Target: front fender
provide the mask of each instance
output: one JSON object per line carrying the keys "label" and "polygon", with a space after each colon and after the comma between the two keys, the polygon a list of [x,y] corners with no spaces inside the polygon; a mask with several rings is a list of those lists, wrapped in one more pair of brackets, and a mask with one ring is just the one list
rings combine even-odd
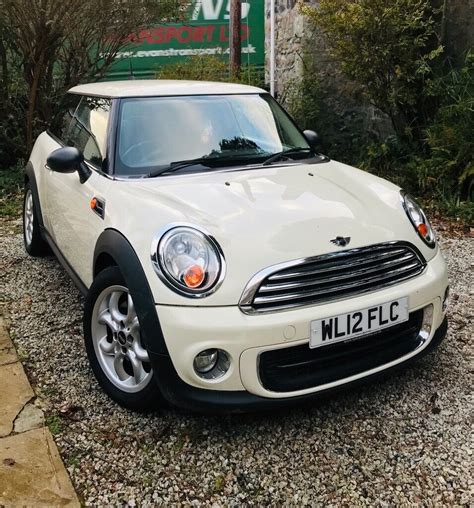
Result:
{"label": "front fender", "polygon": [[35,210],[40,227],[40,231],[43,238],[44,238],[44,226],[43,215],[41,207],[35,173],[34,170],[33,165],[30,160],[26,166],[24,171],[25,173],[25,184],[29,183],[31,188],[32,194]]}
{"label": "front fender", "polygon": [[98,238],[94,251],[94,268],[101,254],[106,254],[112,258],[119,268],[132,295],[139,320],[143,339],[148,350],[156,354],[169,354],[163,335],[153,296],[144,271],[139,259],[131,244],[121,233],[114,229],[106,229]]}

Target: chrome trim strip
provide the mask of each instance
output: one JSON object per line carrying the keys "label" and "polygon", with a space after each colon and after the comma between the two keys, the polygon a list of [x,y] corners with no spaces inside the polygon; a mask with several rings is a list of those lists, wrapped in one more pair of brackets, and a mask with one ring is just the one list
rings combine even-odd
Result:
{"label": "chrome trim strip", "polygon": [[[419,262],[420,269],[404,278],[389,282],[385,281],[379,286],[371,287],[364,290],[363,289],[350,296],[356,296],[367,292],[379,290],[404,281],[419,275],[426,269],[426,262],[422,255],[415,246],[408,242],[400,241],[392,241],[352,249],[340,252],[334,252],[318,256],[308,257],[281,263],[268,267],[256,273],[250,280],[246,286],[242,294],[239,302],[239,306],[242,312],[246,314],[258,314],[288,310],[294,308],[311,306],[324,304],[330,301],[345,299],[349,295],[335,295],[326,297],[323,302],[291,303],[274,307],[262,309],[255,309],[253,306],[254,300],[264,280],[277,272],[292,268],[302,267],[311,263],[323,262],[329,260],[345,258],[349,255],[387,249],[399,246],[399,252],[404,250],[401,248],[409,249],[415,255]],[[288,300],[288,295],[282,295],[282,297],[274,302]],[[303,271],[293,272],[303,276],[307,274]],[[308,292],[305,296],[318,296]],[[293,295],[292,299],[301,297],[301,293],[300,295]],[[361,281],[357,281],[357,285],[361,285]],[[353,284],[347,287],[353,287]],[[326,289],[324,292],[329,293]]]}
{"label": "chrome trim strip", "polygon": [[[254,300],[253,304],[271,303],[280,301],[296,299],[297,298],[317,296],[328,293],[343,291],[359,286],[363,286],[366,284],[374,282],[384,281],[387,276],[385,274],[374,278],[364,279],[359,281],[341,285],[338,287],[333,289],[327,288],[311,291],[303,291],[292,293],[287,293],[279,295],[269,296],[257,296]],[[416,264],[411,266],[411,270],[417,268],[416,272],[409,274],[402,279],[396,279],[395,282],[399,282],[404,279],[410,277],[410,278],[416,274],[420,273],[420,265]],[[398,272],[402,273],[406,271],[410,271],[403,268],[401,268],[392,272],[395,276]],[[370,289],[374,289],[373,285]],[[387,281],[388,284],[391,281]]]}
{"label": "chrome trim strip", "polygon": [[[402,206],[410,222],[415,230],[417,234],[427,246],[433,249],[435,248],[437,243],[436,240],[436,236],[430,222],[427,218],[423,209],[418,205],[422,215],[425,224],[427,224],[433,235],[433,241],[431,242],[427,241],[421,234],[418,229],[413,219],[408,210],[405,197],[410,195],[406,191],[402,190],[400,192],[400,198]],[[417,204],[415,199],[410,196],[411,199]]]}
{"label": "chrome trim strip", "polygon": [[[320,273],[324,273],[337,270],[342,270],[351,267],[363,266],[377,259],[385,257],[390,258],[398,255],[405,251],[405,249],[400,249],[396,250],[392,250],[387,252],[381,252],[377,254],[362,257],[353,261],[342,264],[335,264],[326,268],[316,269],[305,269],[288,273],[278,273],[269,277],[268,280],[281,280],[301,276],[312,275],[316,275]],[[346,252],[341,252],[341,258],[344,253]]]}
{"label": "chrome trim strip", "polygon": [[[259,292],[268,292],[285,290],[295,288],[302,288],[316,284],[322,284],[339,280],[343,280],[349,278],[360,275],[368,275],[382,271],[387,267],[395,267],[411,261],[417,257],[412,253],[411,253],[395,261],[390,261],[382,263],[374,267],[358,269],[350,272],[335,276],[314,278],[306,278],[303,280],[293,282],[281,283],[266,283],[259,288]],[[306,277],[306,273],[300,272],[300,277]],[[407,271],[411,268],[409,265],[404,267]],[[414,266],[419,266],[418,261]],[[267,279],[272,281],[272,276]],[[355,284],[359,284],[358,280]]]}

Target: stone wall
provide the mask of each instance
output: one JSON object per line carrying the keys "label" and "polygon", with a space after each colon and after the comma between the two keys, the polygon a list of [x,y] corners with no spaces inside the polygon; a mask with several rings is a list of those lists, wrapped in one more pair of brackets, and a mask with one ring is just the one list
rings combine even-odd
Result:
{"label": "stone wall", "polygon": [[462,64],[465,53],[468,49],[474,49],[474,0],[446,0],[446,24],[445,39],[446,51],[456,65]]}
{"label": "stone wall", "polygon": [[[314,6],[318,6],[318,0],[275,0],[276,6],[276,56],[275,83],[276,97],[287,107],[286,100],[295,82],[302,78],[305,66],[315,66],[327,92],[326,121],[335,123],[329,127],[329,131],[345,133],[349,136],[352,128],[351,121],[357,119],[361,128],[370,137],[374,135],[384,137],[392,133],[391,123],[386,116],[365,101],[363,97],[355,92],[356,88],[342,75],[337,65],[328,54],[323,35],[314,30],[307,18],[300,13],[301,2]],[[462,62],[465,52],[474,46],[474,0],[432,0],[445,3],[446,20],[444,37],[447,55],[451,57],[453,62],[458,65]],[[270,0],[265,1],[266,20],[266,38],[265,42],[266,58],[266,80],[269,84],[270,26]],[[307,128],[320,129],[318,125],[306,125]]]}
{"label": "stone wall", "polygon": [[[313,37],[313,32],[307,19],[299,13],[299,3],[295,0],[275,0],[276,8],[275,18],[276,28],[275,38],[276,44],[275,88],[277,97],[281,98],[284,93],[286,84],[302,75],[304,58],[308,51],[308,40],[311,40],[312,52],[314,56],[322,52],[323,41],[321,36]],[[269,83],[270,30],[270,1],[266,0],[265,5],[265,30],[266,78]],[[316,0],[309,0],[309,5],[317,5]]]}
{"label": "stone wall", "polygon": [[[304,59],[309,57],[315,60],[324,69],[333,69],[333,63],[327,54],[322,34],[315,32],[306,18],[301,15],[299,6],[303,2],[314,6],[318,5],[318,0],[275,0],[276,6],[276,70],[275,74],[276,82],[276,97],[281,97],[284,92],[286,83],[302,75]],[[463,56],[468,49],[474,47],[474,0],[445,0],[446,6],[445,44],[447,53],[457,65],[462,62]],[[266,71],[267,83],[269,79],[270,31],[270,1],[266,0],[265,4],[266,18],[266,38],[265,42],[266,58]]]}
{"label": "stone wall", "polygon": [[[324,118],[325,126],[321,125],[322,120],[306,123],[304,119],[297,118],[301,128],[309,128],[323,133],[325,144],[338,151],[337,145],[342,145],[346,148],[351,145],[353,132],[362,131],[384,136],[391,133],[390,122],[361,96],[360,90],[347,80],[342,74],[336,62],[330,57],[322,34],[314,29],[308,19],[300,13],[301,0],[276,0],[276,38],[275,95],[282,104],[291,110],[288,99],[292,94],[292,89],[302,77],[305,71],[310,73],[317,68],[317,73],[323,84],[320,117]],[[266,81],[269,82],[270,29],[270,1],[266,0]],[[305,0],[305,4],[317,6],[318,0]]]}

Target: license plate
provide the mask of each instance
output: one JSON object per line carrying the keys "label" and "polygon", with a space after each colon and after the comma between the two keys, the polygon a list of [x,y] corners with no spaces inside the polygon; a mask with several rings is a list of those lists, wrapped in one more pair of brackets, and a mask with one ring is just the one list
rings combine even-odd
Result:
{"label": "license plate", "polygon": [[312,321],[310,329],[310,348],[315,348],[343,341],[351,340],[364,335],[370,334],[382,329],[407,321],[409,317],[408,306],[408,297],[404,297],[397,300],[370,307],[365,309],[330,317]]}

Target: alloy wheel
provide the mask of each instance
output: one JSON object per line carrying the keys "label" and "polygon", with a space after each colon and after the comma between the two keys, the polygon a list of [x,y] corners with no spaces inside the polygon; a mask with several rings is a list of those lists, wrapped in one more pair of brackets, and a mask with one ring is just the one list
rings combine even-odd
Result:
{"label": "alloy wheel", "polygon": [[25,196],[24,215],[24,228],[26,244],[29,246],[31,245],[33,237],[34,219],[34,212],[32,192],[29,188]]}
{"label": "alloy wheel", "polygon": [[140,391],[147,386],[153,375],[148,354],[141,341],[139,321],[135,309],[131,295],[126,287],[117,285],[109,287],[102,291],[95,303],[92,316],[92,337],[95,353],[102,369],[110,381],[119,389],[131,393]]}

